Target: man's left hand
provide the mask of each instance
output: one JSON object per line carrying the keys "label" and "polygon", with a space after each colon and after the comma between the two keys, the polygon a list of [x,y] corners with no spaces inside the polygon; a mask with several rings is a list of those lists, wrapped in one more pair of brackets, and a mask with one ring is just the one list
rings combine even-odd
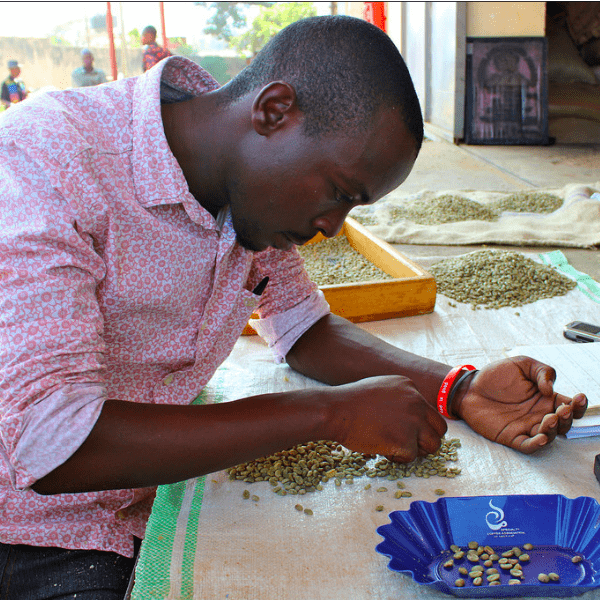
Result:
{"label": "man's left hand", "polygon": [[466,390],[458,390],[454,410],[472,429],[487,438],[526,454],[535,452],[553,440],[559,434],[564,434],[570,429],[573,419],[581,418],[587,409],[587,399],[584,394],[577,394],[571,398],[554,392],[555,369],[529,357],[519,356],[490,364],[472,377]]}

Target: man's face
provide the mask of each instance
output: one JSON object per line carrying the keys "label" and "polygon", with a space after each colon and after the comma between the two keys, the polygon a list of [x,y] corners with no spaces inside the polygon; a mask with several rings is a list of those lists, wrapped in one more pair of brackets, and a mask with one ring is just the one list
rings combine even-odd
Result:
{"label": "man's face", "polygon": [[21,71],[20,67],[14,67],[9,69],[11,75],[13,79],[19,78]]}
{"label": "man's face", "polygon": [[309,137],[303,132],[302,121],[268,136],[249,135],[243,144],[242,157],[232,181],[228,182],[232,219],[239,243],[247,249],[258,251],[271,247],[288,250],[295,244],[303,244],[319,232],[330,238],[339,232],[349,211],[357,205],[374,202],[393,190],[407,178],[414,164],[417,154],[414,139],[406,127],[397,110],[383,109],[377,117],[374,124],[367,133],[340,133],[318,137]]}
{"label": "man's face", "polygon": [[93,56],[89,53],[87,53],[82,56],[83,65],[87,70],[91,70],[91,69],[93,65]]}

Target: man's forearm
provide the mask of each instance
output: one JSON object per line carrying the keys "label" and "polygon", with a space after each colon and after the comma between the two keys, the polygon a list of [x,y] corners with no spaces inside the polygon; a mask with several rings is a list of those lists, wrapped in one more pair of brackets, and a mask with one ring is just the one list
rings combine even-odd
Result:
{"label": "man's forearm", "polygon": [[296,370],[314,379],[334,385],[344,384],[377,375],[402,375],[412,380],[416,387],[429,403],[435,406],[438,391],[444,378],[452,367],[404,351],[378,338],[340,317],[330,314],[321,319],[298,340],[286,357],[288,364]]}
{"label": "man's forearm", "polygon": [[34,484],[33,489],[42,494],[50,494],[152,486],[183,480],[213,472],[312,440],[325,438],[328,407],[314,390],[302,390],[297,392],[263,395],[217,405],[187,406],[144,404],[111,400],[106,402],[97,423],[85,442],[66,462]]}

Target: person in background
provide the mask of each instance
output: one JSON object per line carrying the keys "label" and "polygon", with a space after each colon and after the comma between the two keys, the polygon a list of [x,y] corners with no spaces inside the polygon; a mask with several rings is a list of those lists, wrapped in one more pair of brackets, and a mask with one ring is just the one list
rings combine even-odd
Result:
{"label": "person in background", "polygon": [[162,47],[156,43],[156,38],[157,32],[155,27],[148,25],[142,31],[141,42],[144,46],[143,53],[143,71],[145,72],[162,60],[173,55],[171,53],[168,49]]}
{"label": "person in background", "polygon": [[17,60],[9,60],[7,65],[10,73],[8,77],[2,82],[1,97],[2,105],[7,108],[26,99],[28,95],[25,84],[20,77],[21,69]]}
{"label": "person in background", "polygon": [[96,68],[93,64],[94,60],[94,56],[90,50],[86,48],[81,51],[82,66],[73,70],[71,75],[72,87],[82,87],[95,86],[104,83],[107,81],[105,72],[101,69]]}

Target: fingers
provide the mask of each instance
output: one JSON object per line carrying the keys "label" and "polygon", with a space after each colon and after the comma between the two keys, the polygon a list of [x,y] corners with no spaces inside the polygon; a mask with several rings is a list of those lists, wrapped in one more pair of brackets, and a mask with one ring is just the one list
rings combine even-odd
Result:
{"label": "fingers", "polygon": [[572,399],[567,397],[557,394],[556,402],[562,405],[567,405],[571,407],[574,419],[578,419],[582,417],[586,412],[588,403],[587,398],[583,393],[576,394]]}
{"label": "fingers", "polygon": [[448,428],[446,420],[435,409],[431,408],[427,413],[427,422],[434,430],[440,438],[446,434]]}
{"label": "fingers", "polygon": [[525,454],[532,454],[548,444],[549,440],[547,434],[539,433],[531,437],[524,435],[516,437],[512,446],[513,448]]}
{"label": "fingers", "polygon": [[[395,462],[406,463],[413,461],[418,457],[423,457],[429,454],[435,454],[441,446],[443,437],[447,430],[447,425],[445,421],[437,412],[432,410],[432,416],[428,413],[425,422],[415,430],[416,435],[411,440],[406,442],[400,447],[398,447],[392,455],[386,455],[386,458]],[[440,417],[439,421],[436,417]]]}
{"label": "fingers", "polygon": [[517,435],[511,440],[497,440],[516,450],[525,454],[532,454],[555,439],[560,418],[556,413],[549,413],[544,416],[539,424],[533,427],[529,434],[524,433]]}
{"label": "fingers", "polygon": [[556,394],[555,403],[556,408],[554,413],[558,416],[557,434],[565,434],[572,426],[573,419],[581,418],[584,414],[587,408],[587,397],[583,394],[576,394],[572,399],[559,394]]}
{"label": "fingers", "polygon": [[578,394],[571,399],[557,395],[557,402],[558,406],[554,412],[545,415],[538,427],[534,427],[530,436],[522,435],[516,437],[511,445],[515,449],[526,454],[530,454],[538,450],[554,440],[557,435],[563,435],[571,428],[572,424],[573,418],[579,418],[584,413],[587,406],[587,399],[584,394]]}
{"label": "fingers", "polygon": [[541,393],[545,396],[550,396],[554,393],[553,390],[554,383],[556,379],[556,371],[551,367],[537,361],[534,361],[533,368],[535,369],[535,373],[537,385]]}

